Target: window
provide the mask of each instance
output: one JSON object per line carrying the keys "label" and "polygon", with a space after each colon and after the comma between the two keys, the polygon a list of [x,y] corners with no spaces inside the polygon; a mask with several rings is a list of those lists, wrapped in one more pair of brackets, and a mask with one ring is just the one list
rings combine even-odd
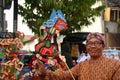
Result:
{"label": "window", "polygon": [[117,22],[118,19],[120,19],[120,8],[116,7],[109,7],[105,9],[104,16],[104,20],[106,21],[110,21]]}

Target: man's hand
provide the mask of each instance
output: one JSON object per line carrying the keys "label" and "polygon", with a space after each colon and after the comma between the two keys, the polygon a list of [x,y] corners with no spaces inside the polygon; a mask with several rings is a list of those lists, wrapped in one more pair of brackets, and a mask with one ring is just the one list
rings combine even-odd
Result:
{"label": "man's hand", "polygon": [[46,74],[46,70],[43,63],[38,59],[34,61],[33,62],[33,67],[34,71],[33,69],[34,75],[39,76],[45,76]]}

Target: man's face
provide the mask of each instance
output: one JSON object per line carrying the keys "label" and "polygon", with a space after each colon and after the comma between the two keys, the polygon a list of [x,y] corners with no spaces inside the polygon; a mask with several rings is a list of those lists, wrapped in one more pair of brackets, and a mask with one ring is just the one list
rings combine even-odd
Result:
{"label": "man's face", "polygon": [[101,41],[96,38],[93,38],[89,40],[86,44],[86,49],[90,56],[94,58],[96,58],[102,55],[102,51],[104,48],[104,47]]}

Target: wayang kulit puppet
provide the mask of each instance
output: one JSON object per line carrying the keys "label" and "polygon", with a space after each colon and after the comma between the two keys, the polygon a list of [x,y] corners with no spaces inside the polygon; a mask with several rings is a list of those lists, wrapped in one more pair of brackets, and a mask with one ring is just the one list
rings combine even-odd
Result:
{"label": "wayang kulit puppet", "polygon": [[65,18],[62,12],[60,11],[62,10],[57,10],[57,11],[54,9],[53,9],[49,19],[47,22],[43,22],[43,23],[40,27],[40,34],[39,41],[35,46],[35,50],[36,54],[35,57],[32,58],[30,62],[29,66],[31,69],[31,71],[27,73],[26,73],[20,77],[20,80],[24,80],[27,76],[30,76],[30,78],[28,79],[33,80],[45,80],[41,78],[41,79],[36,76],[34,76],[35,70],[36,72],[34,65],[37,59],[38,60],[39,60],[43,62],[46,69],[53,70],[53,71],[59,68],[63,69],[64,71],[66,68],[66,64],[63,64],[65,63],[61,60],[61,56],[59,55],[61,51],[60,38],[59,40],[60,31],[65,30],[68,28],[66,22]]}
{"label": "wayang kulit puppet", "polygon": [[[57,10],[57,12],[54,8],[51,14],[50,18],[47,22],[43,22],[43,24],[44,25],[40,26],[40,33],[41,35],[39,39],[39,43],[35,45],[35,50],[37,54],[37,56],[40,60],[44,62],[46,67],[48,68],[52,68],[50,69],[55,70],[55,68],[59,67],[58,66],[57,64],[62,65],[61,62],[62,62],[60,58],[59,57],[59,53],[61,50],[60,42],[59,37],[58,39],[61,30],[66,30],[68,28],[66,22],[65,18],[61,11],[62,10]],[[56,45],[54,41],[52,44],[52,41],[56,35],[57,35],[56,41],[57,43]]]}

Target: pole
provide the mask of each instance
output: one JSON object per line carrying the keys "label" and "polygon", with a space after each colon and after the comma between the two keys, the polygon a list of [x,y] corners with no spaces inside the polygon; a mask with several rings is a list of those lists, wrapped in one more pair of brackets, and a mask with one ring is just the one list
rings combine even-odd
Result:
{"label": "pole", "polygon": [[3,9],[4,9],[3,6],[3,0],[0,0],[0,31],[3,31],[4,24],[3,19],[4,14]]}
{"label": "pole", "polygon": [[18,13],[18,0],[14,0],[14,10],[13,23],[13,32],[16,32],[17,30],[17,25]]}

